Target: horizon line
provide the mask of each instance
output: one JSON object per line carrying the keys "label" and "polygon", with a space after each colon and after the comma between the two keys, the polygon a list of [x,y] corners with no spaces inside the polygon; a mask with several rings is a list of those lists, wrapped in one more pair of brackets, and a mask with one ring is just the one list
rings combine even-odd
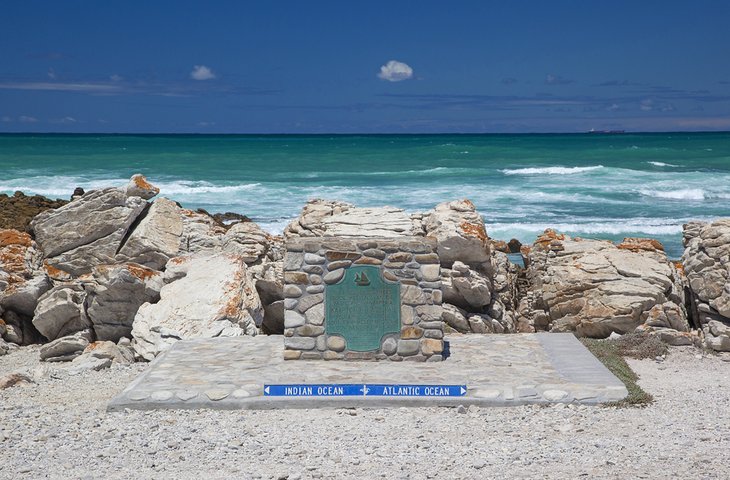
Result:
{"label": "horizon line", "polygon": [[59,132],[55,131],[51,132],[0,132],[0,136],[23,135],[65,135],[69,136],[98,135],[121,136],[125,135],[136,136],[172,136],[177,135],[218,136],[410,136],[477,135],[581,135],[604,136],[616,136],[638,134],[711,134],[730,133],[730,130],[674,130],[650,131],[639,130],[635,131],[621,130],[598,130],[594,131],[568,132],[563,131],[545,132],[419,132],[404,132],[400,133],[392,132],[383,133],[363,132],[312,132],[308,133],[298,132],[249,132],[243,133],[217,132]]}

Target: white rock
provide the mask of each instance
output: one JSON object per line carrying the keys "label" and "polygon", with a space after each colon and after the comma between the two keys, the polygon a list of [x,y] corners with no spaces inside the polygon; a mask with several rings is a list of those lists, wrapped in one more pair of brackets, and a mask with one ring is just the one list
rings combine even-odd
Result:
{"label": "white rock", "polygon": [[94,281],[85,284],[85,289],[88,295],[86,312],[92,324],[98,340],[106,340],[117,341],[121,338],[130,336],[134,319],[139,307],[146,302],[153,303],[159,299],[159,293],[163,286],[163,274],[157,271],[134,263],[126,263],[119,265],[106,265],[94,267],[92,272]]}
{"label": "white rock", "polygon": [[133,324],[134,349],[137,353],[148,361],[178,340],[211,336],[216,332],[215,323],[226,320],[241,327],[240,333],[255,335],[263,317],[263,310],[257,293],[246,271],[246,266],[242,257],[226,254],[201,254],[172,258],[167,264],[165,276],[175,280],[161,288],[159,303],[154,304],[146,303],[139,308]]}
{"label": "white rock", "polygon": [[85,312],[84,304],[86,297],[86,293],[80,283],[64,284],[55,287],[40,297],[33,319],[33,324],[39,332],[49,340],[53,340],[90,328],[91,324]]}
{"label": "white rock", "polygon": [[128,237],[115,257],[117,262],[134,262],[156,270],[162,269],[168,260],[178,254],[183,230],[183,224],[180,207],[174,202],[165,198],[158,198],[153,203],[143,218]]}

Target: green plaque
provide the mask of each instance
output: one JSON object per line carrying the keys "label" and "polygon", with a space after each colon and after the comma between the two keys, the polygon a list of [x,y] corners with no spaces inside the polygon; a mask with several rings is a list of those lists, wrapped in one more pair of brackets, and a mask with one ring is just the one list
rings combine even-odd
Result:
{"label": "green plaque", "polygon": [[325,292],[325,330],[328,335],[335,334],[345,338],[347,350],[362,352],[379,350],[382,338],[386,333],[400,333],[400,284],[385,281],[381,278],[379,266],[354,266],[346,270],[342,280],[336,284],[327,286]]}

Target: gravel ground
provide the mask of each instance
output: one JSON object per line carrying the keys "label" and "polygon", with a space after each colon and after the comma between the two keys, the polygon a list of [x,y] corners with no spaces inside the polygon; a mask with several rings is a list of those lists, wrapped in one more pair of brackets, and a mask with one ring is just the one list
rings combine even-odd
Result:
{"label": "gravel ground", "polygon": [[105,371],[68,375],[68,365],[39,363],[37,347],[24,347],[0,359],[0,377],[13,372],[26,372],[37,382],[0,391],[0,479],[48,478],[155,478],[198,479],[202,472],[207,480],[221,478],[443,478],[730,478],[730,356],[704,355],[690,347],[673,348],[666,361],[629,361],[641,378],[640,385],[655,396],[656,402],[645,409],[562,405],[497,408],[430,408],[250,411],[173,411],[105,413],[106,403],[145,368],[145,364],[116,367]]}

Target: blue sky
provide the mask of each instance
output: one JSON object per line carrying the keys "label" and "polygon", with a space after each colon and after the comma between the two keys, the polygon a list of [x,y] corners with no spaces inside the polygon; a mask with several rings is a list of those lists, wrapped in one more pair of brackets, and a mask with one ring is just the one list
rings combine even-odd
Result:
{"label": "blue sky", "polygon": [[0,132],[15,132],[388,133],[485,132],[581,132],[592,128],[637,131],[730,130],[730,2],[724,1],[582,1],[448,2],[404,1],[332,2],[40,1],[5,2],[0,19]]}

